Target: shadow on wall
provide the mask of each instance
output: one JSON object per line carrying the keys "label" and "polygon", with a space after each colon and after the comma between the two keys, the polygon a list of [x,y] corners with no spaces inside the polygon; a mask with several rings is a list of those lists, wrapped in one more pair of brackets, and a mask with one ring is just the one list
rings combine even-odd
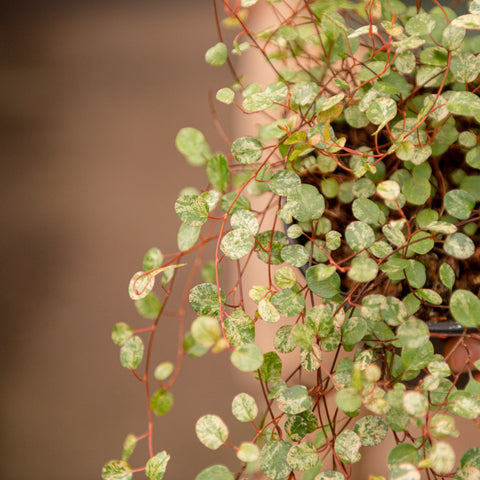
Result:
{"label": "shadow on wall", "polygon": [[[202,129],[214,148],[224,148],[209,118],[208,93],[230,82],[227,71],[210,68],[203,60],[204,51],[216,40],[210,0],[179,2],[92,2],[31,5],[15,4],[4,10],[0,56],[3,91],[0,99],[1,139],[3,156],[0,194],[3,205],[1,247],[2,350],[1,446],[0,479],[18,480],[37,478],[81,480],[99,478],[102,463],[120,456],[122,442],[129,431],[139,435],[147,429],[143,387],[118,362],[118,348],[109,340],[113,324],[122,321],[140,329],[145,326],[125,291],[131,274],[138,269],[144,252],[154,245],[169,253],[176,250],[176,231],[179,225],[172,206],[182,186],[207,184],[204,173],[187,166],[173,145],[177,130],[188,125]],[[193,425],[201,414],[216,413],[230,421],[229,402],[214,402],[226,411],[210,411],[211,400],[221,395],[231,398],[239,391],[227,361],[212,383],[206,386],[197,380],[203,371],[212,367],[217,358],[209,356],[193,363],[187,359],[182,380],[174,388],[176,403],[172,414],[160,419],[155,438],[155,450],[168,448],[173,457],[169,467],[169,478],[190,478],[219,458],[196,441]],[[161,325],[159,337],[177,338],[174,318]],[[159,360],[173,360],[176,344],[159,345]],[[134,468],[145,459],[143,450],[132,462]],[[227,452],[225,462],[235,462],[235,454]]]}

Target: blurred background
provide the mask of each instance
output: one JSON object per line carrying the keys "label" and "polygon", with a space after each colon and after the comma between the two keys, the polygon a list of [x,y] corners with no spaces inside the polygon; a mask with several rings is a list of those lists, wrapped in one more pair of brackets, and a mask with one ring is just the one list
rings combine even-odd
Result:
{"label": "blurred background", "polygon": [[[119,363],[119,348],[109,340],[113,324],[123,321],[138,329],[151,323],[139,317],[126,291],[131,275],[140,268],[145,250],[156,245],[165,253],[176,252],[176,234],[179,224],[173,206],[181,187],[206,185],[205,171],[188,166],[174,146],[175,133],[184,125],[201,129],[214,149],[225,148],[209,114],[208,93],[231,83],[228,69],[209,67],[204,60],[205,50],[217,42],[211,0],[141,1],[2,2],[0,37],[0,105],[2,233],[0,237],[1,259],[2,365],[0,478],[7,480],[48,479],[99,480],[102,464],[121,455],[122,442],[129,431],[139,435],[147,430],[144,387]],[[193,478],[202,469],[214,463],[238,464],[232,451],[211,452],[197,441],[193,428],[197,417],[208,412],[222,415],[227,423],[235,423],[227,402],[212,401],[221,394],[230,399],[241,390],[228,360],[219,372],[218,357],[210,355],[195,361],[186,358],[181,378],[174,388],[175,405],[171,413],[156,421],[155,451],[167,449],[172,455],[167,478]],[[158,360],[173,360],[176,349],[176,319],[165,319],[157,333]],[[141,467],[147,456],[145,441],[131,460],[132,467]],[[204,373],[215,365],[215,377],[206,385]],[[219,111],[222,121],[229,122],[225,112]]]}

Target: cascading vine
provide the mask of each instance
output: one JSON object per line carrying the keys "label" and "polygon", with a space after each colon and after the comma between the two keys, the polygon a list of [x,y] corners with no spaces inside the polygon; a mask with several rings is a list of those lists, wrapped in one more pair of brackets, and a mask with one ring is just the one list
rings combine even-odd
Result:
{"label": "cascading vine", "polygon": [[[201,443],[212,450],[221,449],[226,459],[201,471],[195,480],[272,479],[334,480],[357,479],[363,451],[386,442],[390,452],[368,468],[371,480],[385,480],[386,469],[391,480],[443,479],[476,480],[480,479],[480,445],[476,437],[464,448],[458,442],[457,416],[479,425],[480,403],[480,105],[480,0],[473,0],[459,15],[445,1],[434,0],[434,8],[423,9],[421,0],[409,8],[399,0],[222,0],[226,18],[213,0],[219,42],[207,50],[205,60],[215,68],[227,64],[233,75],[232,85],[219,88],[215,99],[248,116],[258,133],[228,139],[215,112],[220,136],[228,143],[228,152],[213,152],[198,128],[182,128],[176,138],[177,148],[187,161],[205,171],[203,188],[185,190],[174,203],[181,224],[177,235],[178,251],[164,256],[158,248],[148,250],[128,289],[140,315],[152,321],[150,328],[137,329],[121,322],[114,327],[112,339],[120,348],[120,361],[144,386],[148,402],[147,432],[126,437],[121,459],[108,462],[101,471],[103,480],[130,480],[135,472],[144,471],[149,479],[162,480],[169,460],[168,444],[154,449],[154,417],[167,414],[173,405],[176,381],[181,372],[182,358],[215,354],[259,383],[256,396],[241,392],[228,402],[237,421],[252,424],[251,435],[239,444],[228,444],[229,427],[217,414],[205,413],[192,428]],[[155,337],[173,288],[184,288],[182,300],[175,306],[179,329],[177,356],[152,367],[150,359],[158,342],[177,342],[173,339]],[[277,79],[268,85],[244,78],[234,58],[244,56],[243,66],[256,54]],[[147,464],[134,469],[127,462],[140,440],[147,442]],[[265,15],[272,22],[259,32],[250,27],[252,18]],[[262,323],[263,338],[259,338],[255,328]],[[237,468],[225,467],[237,456]],[[174,278],[184,274],[180,287]]]}

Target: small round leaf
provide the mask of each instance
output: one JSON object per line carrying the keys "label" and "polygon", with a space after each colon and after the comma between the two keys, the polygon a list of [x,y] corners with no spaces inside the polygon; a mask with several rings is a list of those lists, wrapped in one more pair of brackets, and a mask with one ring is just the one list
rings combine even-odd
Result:
{"label": "small round leaf", "polygon": [[150,458],[147,462],[146,467],[145,474],[149,479],[154,480],[162,480],[166,470],[167,465],[170,459],[170,455],[163,451]]}
{"label": "small round leaf", "polygon": [[112,460],[103,466],[101,475],[103,480],[131,480],[133,475],[132,471],[130,467],[126,461],[120,460]]}
{"label": "small round leaf", "polygon": [[232,353],[230,358],[233,365],[239,370],[246,372],[257,370],[262,365],[263,361],[263,355],[259,347],[251,343],[236,348]]}
{"label": "small round leaf", "polygon": [[471,238],[464,234],[459,232],[453,234],[448,236],[444,244],[444,249],[446,253],[456,258],[461,259],[466,259],[471,257],[475,252],[475,245]]}
{"label": "small round leaf", "polygon": [[169,412],[172,407],[174,402],[174,398],[172,394],[161,387],[153,396],[150,401],[150,408],[155,415],[160,416],[164,415]]}
{"label": "small round leaf", "polygon": [[126,341],[122,346],[120,350],[120,361],[123,367],[129,369],[133,369],[137,368],[140,364],[142,360],[144,351],[144,345],[140,337],[137,336],[133,336]]}
{"label": "small round leaf", "polygon": [[208,49],[205,55],[205,59],[207,63],[213,66],[219,66],[223,65],[226,61],[228,57],[228,50],[226,45],[222,42],[218,42],[217,44],[212,47]]}
{"label": "small round leaf", "polygon": [[232,412],[235,417],[241,422],[249,422],[253,421],[256,417],[258,413],[258,408],[254,398],[250,395],[245,393],[241,393],[236,395],[232,402]]}
{"label": "small round leaf", "polygon": [[215,415],[209,415],[211,414],[202,416],[197,422],[195,429],[197,437],[203,445],[210,449],[215,450],[219,448],[227,440],[229,432],[227,427],[221,418]]}
{"label": "small round leaf", "polygon": [[243,164],[249,164],[257,162],[262,156],[263,147],[259,140],[255,138],[249,137],[242,137],[235,140],[232,144],[231,150],[233,155],[237,161]]}

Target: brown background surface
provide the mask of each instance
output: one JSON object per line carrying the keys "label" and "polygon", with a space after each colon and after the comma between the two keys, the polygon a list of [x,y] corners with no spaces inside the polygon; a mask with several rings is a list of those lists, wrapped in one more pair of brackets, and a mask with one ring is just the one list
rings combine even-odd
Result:
{"label": "brown background surface", "polygon": [[[147,429],[143,387],[119,364],[118,349],[109,338],[114,323],[124,321],[139,329],[149,324],[138,316],[126,292],[130,276],[140,267],[143,253],[153,245],[165,252],[176,252],[176,233],[179,223],[172,206],[182,186],[205,185],[205,172],[189,167],[173,145],[176,132],[185,125],[202,129],[215,148],[224,148],[209,115],[208,92],[229,84],[228,71],[207,66],[203,58],[205,50],[217,41],[210,0],[158,2],[111,0],[107,2],[12,2],[1,7],[0,104],[2,158],[1,167],[1,259],[2,371],[0,461],[0,478],[5,480],[50,479],[86,480],[99,478],[102,464],[120,456],[123,439],[130,432],[140,434]],[[182,378],[173,390],[177,401],[172,412],[157,422],[155,450],[167,449],[173,455],[167,478],[193,478],[202,468],[220,461],[236,461],[232,452],[210,452],[196,440],[193,428],[195,420],[204,413],[217,413],[233,424],[228,402],[211,402],[221,394],[231,399],[239,390],[228,363],[218,372],[218,357],[210,356],[194,362],[187,359]],[[158,359],[173,359],[174,340],[161,344]],[[176,337],[175,320],[165,320],[159,335]],[[199,378],[215,364],[216,374],[207,385]],[[141,466],[146,452],[142,449],[131,461],[133,467]]]}

